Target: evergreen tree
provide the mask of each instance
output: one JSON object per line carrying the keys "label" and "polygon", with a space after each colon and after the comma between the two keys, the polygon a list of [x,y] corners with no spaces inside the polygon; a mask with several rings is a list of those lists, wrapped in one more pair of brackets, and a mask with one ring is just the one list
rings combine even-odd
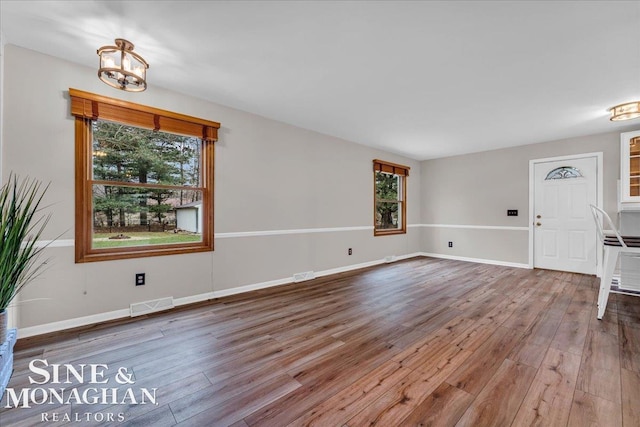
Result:
{"label": "evergreen tree", "polygon": [[398,200],[399,184],[399,176],[380,172],[376,172],[376,212],[377,228],[384,229],[397,228],[397,221],[394,225],[394,217],[397,218],[399,206]]}
{"label": "evergreen tree", "polygon": [[[179,186],[198,186],[199,139],[118,124],[99,120],[93,123],[93,172],[95,180],[112,181]],[[167,215],[174,207],[166,201],[176,198],[179,205],[193,197],[194,191],[182,191],[177,192],[163,188],[144,189],[124,186],[114,186],[104,185],[94,188],[94,210],[106,217],[108,226],[114,226],[116,221],[121,227],[126,224],[126,214],[138,213],[140,225],[149,225],[148,211],[161,224]]]}

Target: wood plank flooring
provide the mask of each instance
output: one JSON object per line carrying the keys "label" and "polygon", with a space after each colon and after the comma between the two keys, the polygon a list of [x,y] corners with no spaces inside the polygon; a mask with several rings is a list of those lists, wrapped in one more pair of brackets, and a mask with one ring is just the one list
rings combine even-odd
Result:
{"label": "wood plank flooring", "polygon": [[[640,299],[612,293],[604,320],[596,320],[597,279],[591,276],[542,270],[528,270],[428,258],[414,259],[219,299],[168,312],[21,340],[16,347],[15,372],[8,386],[17,391],[31,387],[29,361],[45,358],[49,364],[108,364],[106,388],[157,388],[157,405],[111,402],[84,404],[74,401],[8,409],[6,394],[0,409],[0,426],[117,425],[119,413],[125,419],[120,423],[129,426],[334,426],[338,427],[379,426],[640,426]],[[122,385],[115,381],[118,367],[132,373],[134,384]],[[84,392],[95,386],[73,378],[64,387]],[[45,411],[50,421],[41,422]]]}

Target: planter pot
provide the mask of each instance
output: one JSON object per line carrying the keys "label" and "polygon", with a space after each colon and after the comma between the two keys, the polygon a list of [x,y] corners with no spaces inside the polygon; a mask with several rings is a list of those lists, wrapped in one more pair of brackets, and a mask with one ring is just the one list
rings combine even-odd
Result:
{"label": "planter pot", "polygon": [[6,330],[6,325],[3,331],[5,333],[6,337],[3,342],[0,342],[0,402],[13,372],[13,349],[16,342],[17,334],[17,329]]}

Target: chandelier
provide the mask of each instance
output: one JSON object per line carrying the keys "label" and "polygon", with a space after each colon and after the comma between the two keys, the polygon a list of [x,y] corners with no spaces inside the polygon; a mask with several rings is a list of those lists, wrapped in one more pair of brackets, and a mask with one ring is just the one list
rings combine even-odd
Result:
{"label": "chandelier", "polygon": [[147,62],[139,55],[133,51],[134,45],[130,42],[124,39],[115,39],[116,46],[104,46],[97,50],[100,60],[100,67],[98,71],[99,78],[105,83],[115,88],[131,92],[140,92],[145,90],[147,86],[146,79],[146,71],[149,66]]}

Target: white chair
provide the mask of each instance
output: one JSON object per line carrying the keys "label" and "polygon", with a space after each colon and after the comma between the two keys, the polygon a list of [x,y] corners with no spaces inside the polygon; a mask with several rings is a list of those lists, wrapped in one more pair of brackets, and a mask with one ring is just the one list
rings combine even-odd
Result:
{"label": "white chair", "polygon": [[[598,311],[597,318],[601,320],[605,312],[610,292],[618,293],[611,290],[612,281],[615,268],[620,255],[628,253],[633,254],[640,254],[640,236],[629,237],[620,235],[607,213],[594,205],[590,206],[596,225],[597,232],[604,249],[603,269],[600,284],[600,288],[598,298]],[[606,223],[606,227],[615,234],[605,234],[602,224],[603,219]]]}

